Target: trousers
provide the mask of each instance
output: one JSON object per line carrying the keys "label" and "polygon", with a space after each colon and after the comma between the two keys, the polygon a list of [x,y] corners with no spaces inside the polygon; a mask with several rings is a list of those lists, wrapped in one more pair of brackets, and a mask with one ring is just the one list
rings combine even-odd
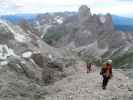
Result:
{"label": "trousers", "polygon": [[103,81],[102,85],[103,89],[106,89],[106,87],[108,83],[110,78],[105,75],[103,75]]}

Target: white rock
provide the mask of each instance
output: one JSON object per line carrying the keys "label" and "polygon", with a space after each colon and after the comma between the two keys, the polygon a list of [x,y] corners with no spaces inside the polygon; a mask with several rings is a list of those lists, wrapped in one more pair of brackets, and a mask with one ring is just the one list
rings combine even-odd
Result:
{"label": "white rock", "polygon": [[30,51],[26,51],[28,52],[24,52],[22,55],[23,58],[30,58],[33,53]]}
{"label": "white rock", "polygon": [[0,59],[4,59],[3,60],[7,59],[8,56],[15,55],[14,51],[11,49],[7,47],[9,46],[1,44],[0,45]]}
{"label": "white rock", "polygon": [[8,64],[8,61],[2,61],[1,63],[0,61],[0,65],[3,66]]}

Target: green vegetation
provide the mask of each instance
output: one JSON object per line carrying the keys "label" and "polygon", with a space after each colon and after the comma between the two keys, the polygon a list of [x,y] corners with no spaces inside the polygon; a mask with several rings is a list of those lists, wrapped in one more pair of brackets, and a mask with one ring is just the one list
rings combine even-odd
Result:
{"label": "green vegetation", "polygon": [[86,55],[82,56],[84,55],[80,56],[80,57],[84,62],[89,63],[93,63],[97,65],[97,66],[101,66],[101,62],[102,63],[100,59],[101,58],[99,58],[92,56],[84,56]]}
{"label": "green vegetation", "polygon": [[96,58],[92,56],[81,56],[82,60],[86,62],[89,62],[94,63],[98,66],[101,66],[103,62],[107,61],[107,59],[112,59],[113,61],[112,65],[113,63],[113,68],[117,68],[115,69],[119,68],[117,69],[121,68],[122,69],[133,68],[132,66],[133,64],[133,51],[129,51],[124,54],[119,54],[119,56],[117,51],[114,55],[113,55],[109,57],[105,56],[100,59]]}
{"label": "green vegetation", "polygon": [[47,30],[47,32],[44,37],[43,40],[49,44],[52,45],[56,44],[56,42],[64,36],[70,33],[71,34],[73,34],[77,32],[78,31],[78,27],[77,26],[72,24],[68,25],[64,25],[64,24],[58,26],[52,27],[51,28]]}
{"label": "green vegetation", "polygon": [[130,66],[133,62],[133,52],[129,52],[127,53],[126,53],[121,56],[119,56],[112,58],[113,62],[113,66],[116,68],[123,68],[132,67]]}
{"label": "green vegetation", "polygon": [[65,33],[61,32],[49,32],[45,35],[44,40],[44,41],[48,43],[48,44],[52,44],[53,42],[57,41],[63,36],[64,36]]}

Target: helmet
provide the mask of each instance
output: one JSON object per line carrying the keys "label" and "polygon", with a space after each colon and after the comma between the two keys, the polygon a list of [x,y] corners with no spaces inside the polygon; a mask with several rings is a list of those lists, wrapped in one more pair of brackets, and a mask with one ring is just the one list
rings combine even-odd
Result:
{"label": "helmet", "polygon": [[109,59],[108,61],[107,59],[107,63],[111,64],[112,62],[113,61]]}

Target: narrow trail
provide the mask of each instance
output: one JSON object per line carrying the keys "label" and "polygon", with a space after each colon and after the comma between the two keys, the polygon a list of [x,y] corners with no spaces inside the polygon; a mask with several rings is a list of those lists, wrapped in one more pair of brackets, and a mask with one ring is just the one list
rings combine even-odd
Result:
{"label": "narrow trail", "polygon": [[88,74],[84,72],[79,72],[72,76],[70,76],[62,80],[55,83],[55,84],[48,87],[50,89],[48,89],[50,94],[46,96],[46,99],[44,100],[130,100],[129,98],[132,93],[132,92],[128,90],[128,88],[131,83],[127,77],[120,71],[118,71],[114,70],[113,72],[114,76],[113,77],[110,81],[108,85],[106,90],[102,90],[101,86],[102,82],[102,78],[99,74],[100,70],[98,69],[94,72],[92,72]]}

